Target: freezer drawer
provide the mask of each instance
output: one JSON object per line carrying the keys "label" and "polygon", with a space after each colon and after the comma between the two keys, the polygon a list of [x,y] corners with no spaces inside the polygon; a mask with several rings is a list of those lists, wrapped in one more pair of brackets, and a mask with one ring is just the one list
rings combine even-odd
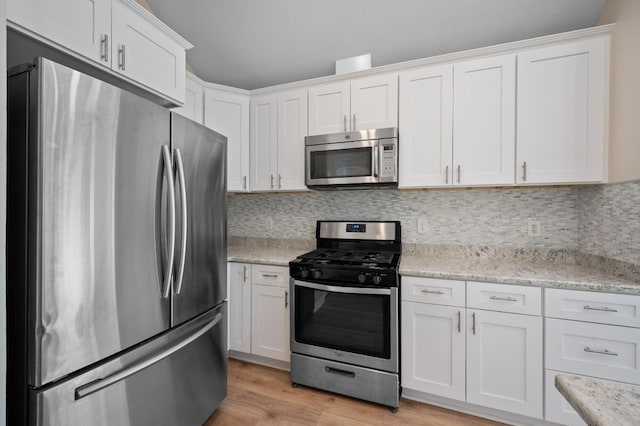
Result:
{"label": "freezer drawer", "polygon": [[33,393],[32,397],[41,409],[39,418],[30,418],[30,424],[39,426],[60,425],[117,425],[121,426],[168,425],[201,425],[218,406],[227,394],[226,368],[227,364],[226,333],[227,310],[225,302],[219,306],[148,343],[79,376],[42,391]]}

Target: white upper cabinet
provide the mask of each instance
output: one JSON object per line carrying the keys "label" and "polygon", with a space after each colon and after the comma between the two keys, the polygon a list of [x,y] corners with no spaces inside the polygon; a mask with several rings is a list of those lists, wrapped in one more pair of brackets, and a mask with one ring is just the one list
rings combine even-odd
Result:
{"label": "white upper cabinet", "polygon": [[13,27],[85,60],[97,63],[110,69],[133,83],[159,95],[178,105],[183,105],[185,98],[185,49],[193,47],[134,0],[63,0],[54,2],[33,0],[9,0],[7,6],[7,19]]}
{"label": "white upper cabinet", "polygon": [[375,128],[397,127],[398,121],[398,92],[397,73],[374,76],[309,88],[309,135],[317,135],[352,131]]}
{"label": "white upper cabinet", "polygon": [[205,88],[204,93],[205,108],[204,115],[204,125],[218,132],[227,137],[227,190],[231,192],[243,192],[249,190],[249,109],[250,98],[248,94],[233,93],[217,89]]}
{"label": "white upper cabinet", "polygon": [[454,65],[454,115],[453,138],[453,182],[457,185],[497,185],[514,184],[515,135],[516,65],[515,55],[505,55],[462,62]]}
{"label": "white upper cabinet", "polygon": [[265,95],[251,97],[250,132],[250,186],[252,191],[267,191],[277,189],[277,95]]}
{"label": "white upper cabinet", "polygon": [[44,38],[71,49],[81,55],[94,61],[110,64],[111,58],[111,52],[105,53],[111,32],[111,0],[64,0],[52,1],[30,0],[7,0],[7,19],[14,24],[25,30],[34,32]]}
{"label": "white upper cabinet", "polygon": [[279,191],[306,190],[304,182],[304,140],[307,130],[307,90],[294,90],[275,94],[254,96],[251,100],[251,147],[250,151],[251,177],[251,191]]}
{"label": "white upper cabinet", "polygon": [[307,107],[307,91],[303,89],[285,92],[278,94],[278,142],[277,153],[278,175],[278,190],[307,190],[304,179],[305,175],[304,139],[307,134],[307,124],[308,120]]}
{"label": "white upper cabinet", "polygon": [[198,78],[191,73],[187,73],[186,77],[185,98],[184,106],[175,108],[174,107],[173,111],[186,117],[200,124],[204,124],[204,90]]}
{"label": "white upper cabinet", "polygon": [[453,127],[453,65],[443,65],[399,73],[399,127],[401,131],[401,148],[399,152],[399,187],[403,188],[446,185],[452,183]]}
{"label": "white upper cabinet", "polygon": [[608,36],[527,51],[518,54],[518,119],[517,142],[517,182],[523,184],[579,182],[599,182],[605,180],[606,136],[606,103],[608,80]]}

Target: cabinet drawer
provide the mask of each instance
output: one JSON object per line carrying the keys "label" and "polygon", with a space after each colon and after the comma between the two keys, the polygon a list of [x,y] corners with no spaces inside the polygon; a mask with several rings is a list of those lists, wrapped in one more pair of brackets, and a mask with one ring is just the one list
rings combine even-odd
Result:
{"label": "cabinet drawer", "polygon": [[402,300],[453,306],[465,306],[465,281],[412,277],[402,277],[402,289],[401,296]]}
{"label": "cabinet drawer", "polygon": [[640,330],[632,328],[555,319],[546,320],[546,367],[551,369],[629,383],[640,384]]}
{"label": "cabinet drawer", "polygon": [[619,294],[602,293],[555,289],[545,289],[545,316],[564,319],[568,319],[632,327],[640,327],[640,296]]}
{"label": "cabinet drawer", "polygon": [[252,267],[252,284],[259,284],[283,287],[289,287],[289,271],[287,267],[255,264]]}
{"label": "cabinet drawer", "polygon": [[570,426],[582,426],[586,424],[571,406],[567,400],[562,395],[555,386],[555,376],[563,373],[556,371],[547,369],[545,372],[545,420],[552,422]]}
{"label": "cabinet drawer", "polygon": [[469,281],[467,284],[467,307],[471,308],[515,313],[541,316],[541,289],[537,287],[520,286]]}

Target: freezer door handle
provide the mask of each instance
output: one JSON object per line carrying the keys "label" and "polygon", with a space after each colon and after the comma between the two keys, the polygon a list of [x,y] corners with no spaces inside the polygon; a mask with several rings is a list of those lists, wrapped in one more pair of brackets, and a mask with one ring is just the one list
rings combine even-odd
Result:
{"label": "freezer door handle", "polygon": [[194,333],[170,347],[149,355],[133,365],[129,367],[114,373],[104,378],[95,380],[79,387],[75,389],[75,401],[90,395],[115,384],[131,376],[136,374],[173,354],[197,339],[218,324],[222,318],[222,313],[218,312],[212,320],[199,329]]}
{"label": "freezer door handle", "polygon": [[[174,185],[173,170],[170,151],[168,145],[162,145],[161,152],[160,163],[158,169],[158,178],[156,198],[156,236],[159,240],[157,254],[159,269],[159,276],[162,281],[161,294],[161,298],[168,298],[170,293],[175,251],[175,232],[176,228],[175,207],[175,192]],[[166,234],[162,228],[161,224],[162,200],[162,186],[163,172],[167,180],[168,226],[168,246],[167,248]],[[166,260],[163,255],[166,248]]]}
{"label": "freezer door handle", "polygon": [[176,282],[175,294],[180,294],[182,287],[186,260],[187,238],[187,233],[188,225],[187,221],[188,217],[187,208],[187,193],[184,169],[183,157],[180,149],[176,149],[175,152],[177,177],[180,188],[181,210],[181,256],[176,274]]}

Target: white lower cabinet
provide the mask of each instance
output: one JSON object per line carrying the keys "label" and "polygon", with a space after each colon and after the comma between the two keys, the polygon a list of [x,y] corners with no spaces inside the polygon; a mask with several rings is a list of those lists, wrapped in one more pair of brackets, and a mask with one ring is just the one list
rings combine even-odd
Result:
{"label": "white lower cabinet", "polygon": [[542,346],[542,317],[467,309],[467,402],[537,418],[542,418],[543,406],[543,384],[542,373],[543,369]]}
{"label": "white lower cabinet", "polygon": [[583,426],[586,424],[571,406],[567,400],[562,395],[555,386],[555,376],[558,374],[562,374],[561,372],[547,369],[545,372],[545,420],[552,422],[570,426]]}
{"label": "white lower cabinet", "polygon": [[289,304],[288,267],[229,262],[229,349],[239,352],[256,355],[286,362],[290,362],[289,335]]}
{"label": "white lower cabinet", "polygon": [[402,368],[402,375],[401,382],[403,387],[462,401],[465,399],[465,307],[444,306],[404,301],[402,305],[402,331],[401,338],[403,343],[401,364]]}

